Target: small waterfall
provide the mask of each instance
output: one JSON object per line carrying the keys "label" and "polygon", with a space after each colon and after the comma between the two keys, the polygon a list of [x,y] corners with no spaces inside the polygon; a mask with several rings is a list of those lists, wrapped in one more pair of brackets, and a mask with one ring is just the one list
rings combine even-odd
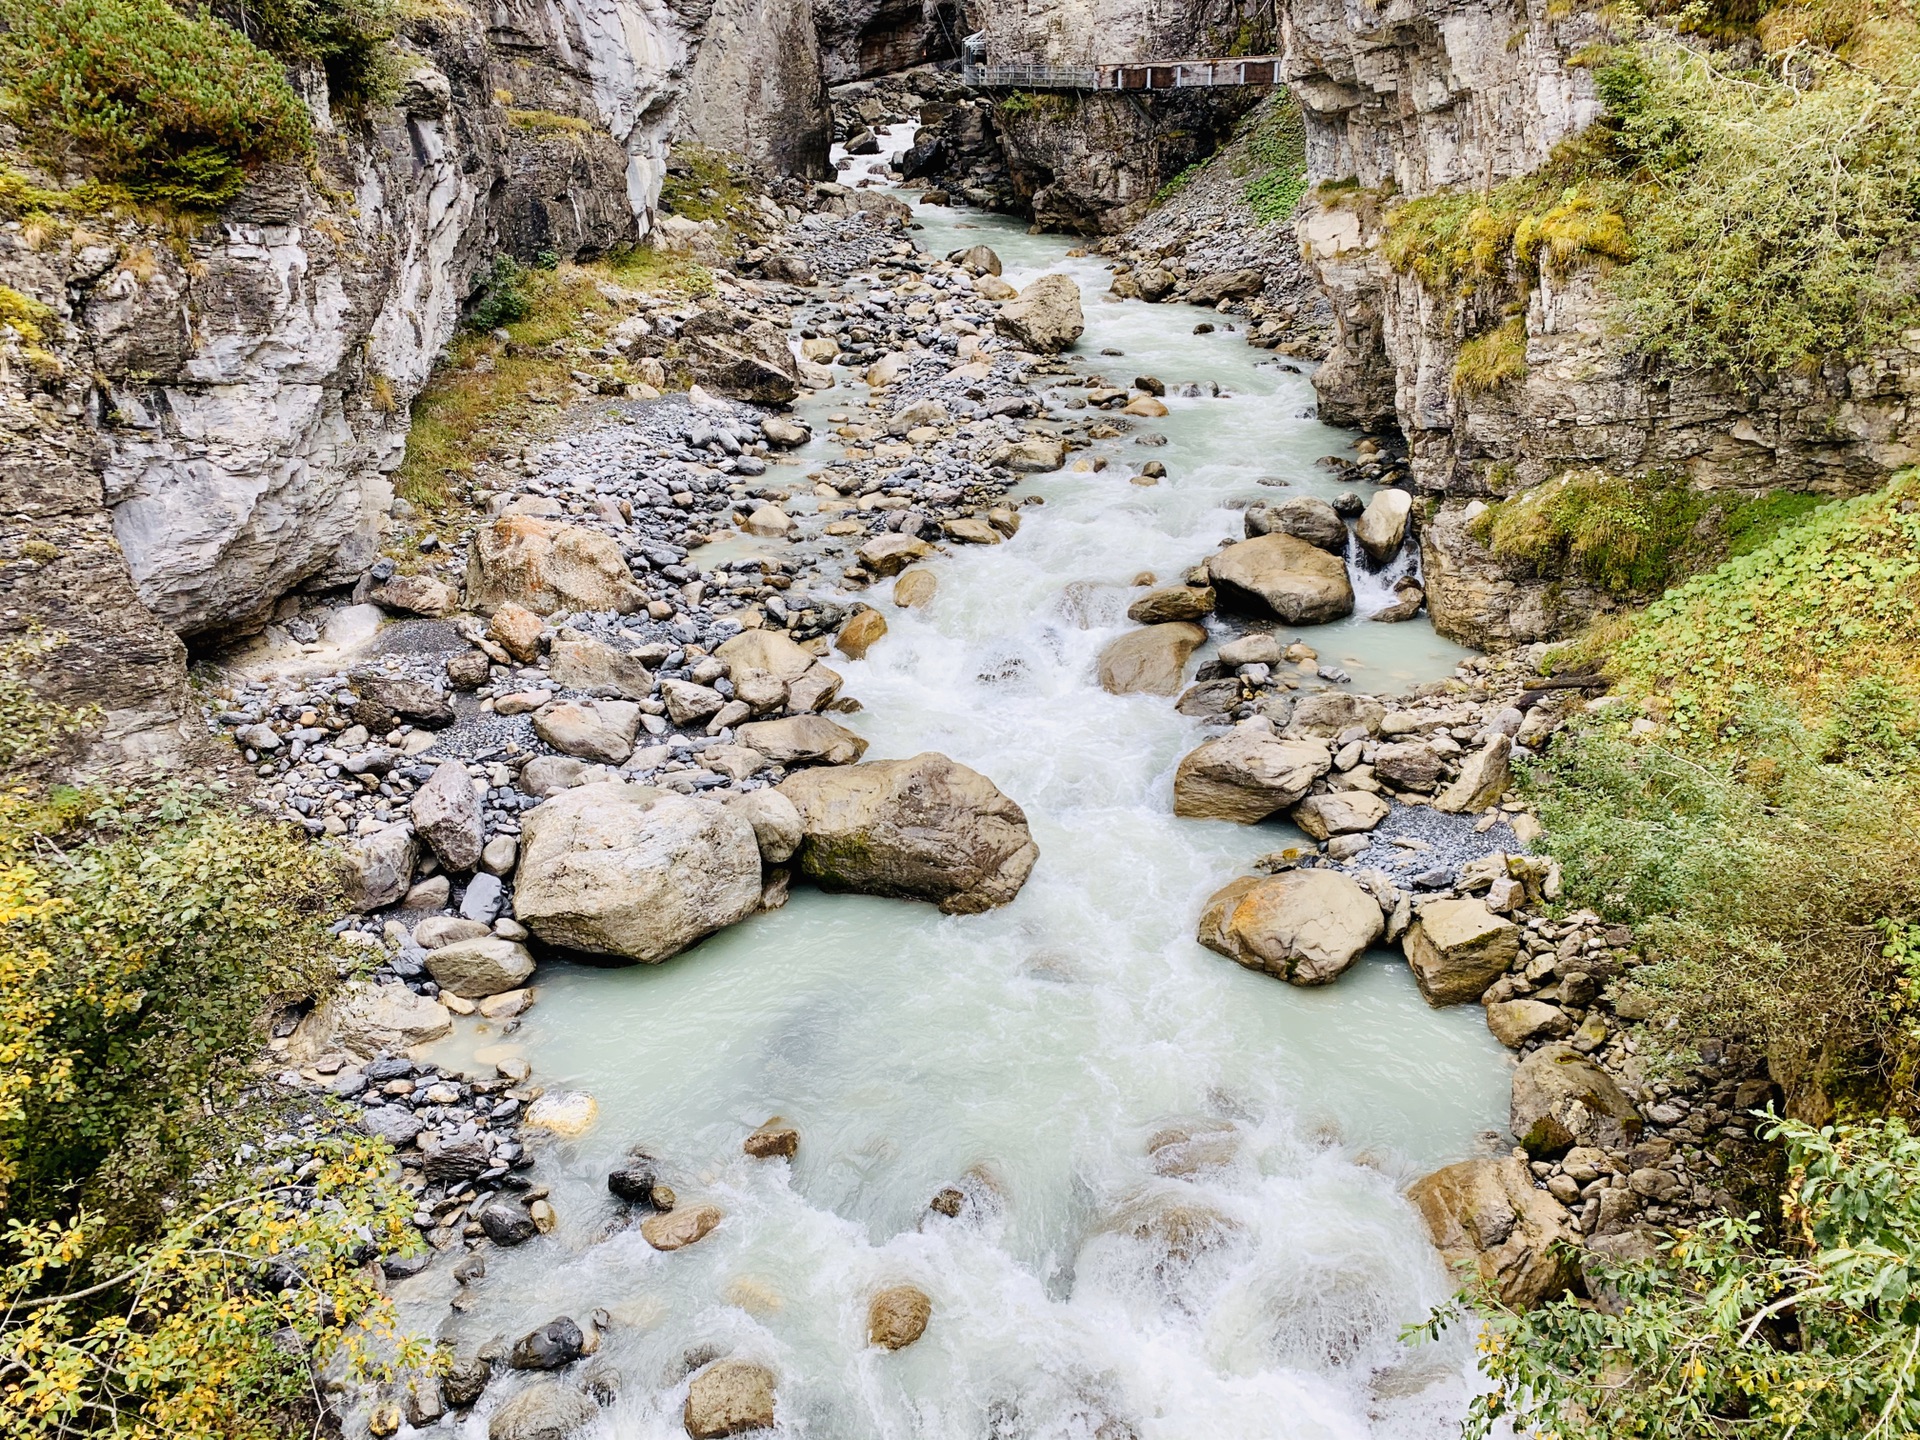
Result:
{"label": "small waterfall", "polygon": [[1345,560],[1355,597],[1355,615],[1365,618],[1399,600],[1394,588],[1405,578],[1420,579],[1418,547],[1409,538],[1395,555],[1377,568],[1350,528],[1345,555]]}

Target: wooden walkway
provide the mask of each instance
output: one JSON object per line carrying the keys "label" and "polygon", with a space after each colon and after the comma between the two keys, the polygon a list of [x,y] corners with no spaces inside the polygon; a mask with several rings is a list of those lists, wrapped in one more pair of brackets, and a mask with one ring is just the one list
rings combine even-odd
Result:
{"label": "wooden walkway", "polygon": [[1281,82],[1281,56],[1173,60],[1084,66],[998,65],[979,63],[969,54],[962,75],[968,85],[980,89],[1105,91],[1142,91],[1239,86],[1271,86]]}

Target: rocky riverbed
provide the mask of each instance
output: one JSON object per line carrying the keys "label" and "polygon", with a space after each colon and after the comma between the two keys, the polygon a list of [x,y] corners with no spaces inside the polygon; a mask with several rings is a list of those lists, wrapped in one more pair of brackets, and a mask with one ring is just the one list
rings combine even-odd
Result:
{"label": "rocky riverbed", "polygon": [[[447,1252],[455,1321],[483,1295],[489,1257],[577,1229],[546,1175],[598,1121],[593,1094],[541,1083],[519,1039],[541,997],[543,967],[583,955],[653,963],[788,899],[795,884],[920,900],[963,916],[1008,904],[1043,857],[1026,812],[987,775],[938,753],[869,762],[852,671],[940,592],[943,567],[1006,544],[1039,515],[1037,479],[1066,470],[1143,488],[1180,483],[1160,461],[1168,406],[1220,388],[1069,358],[1094,298],[1059,275],[1013,287],[990,246],[925,251],[890,193],[838,184],[815,188],[816,210],[761,247],[763,278],[727,277],[703,303],[626,297],[631,358],[705,368],[687,392],[600,395],[589,373],[568,421],[492,476],[465,520],[423,531],[367,572],[352,596],[286,616],[216,680],[213,719],[256,772],[259,803],[340,847],[356,915],[337,926],[355,973],[329,1007],[281,1029],[279,1078],[361,1105],[361,1126],[396,1144],[429,1249],[385,1264],[395,1284],[425,1284],[432,1255]],[[1241,533],[1164,577],[1141,571],[1119,605],[1138,626],[1107,641],[1094,668],[1107,691],[1170,707],[1201,730],[1160,803],[1195,821],[1291,819],[1300,838],[1261,853],[1192,920],[1204,945],[1296,985],[1332,984],[1377,942],[1404,947],[1418,991],[1434,1006],[1484,1000],[1491,1034],[1520,1054],[1508,1124],[1520,1147],[1441,1168],[1409,1191],[1435,1246],[1523,1301],[1578,1280],[1549,1244],[1573,1237],[1616,1255],[1643,1250],[1654,1227],[1724,1202],[1714,1176],[1744,1135],[1751,1057],[1723,1054],[1681,1087],[1643,1074],[1629,1034],[1632,939],[1580,914],[1548,918],[1558,872],[1530,853],[1539,825],[1508,793],[1511,761],[1542,746],[1578,692],[1526,689],[1537,655],[1474,661],[1408,692],[1366,695],[1315,645],[1365,595],[1387,625],[1419,615],[1421,596],[1395,460],[1372,444],[1331,467],[1364,495],[1236,500]],[[376,1435],[465,1414],[496,1374],[564,1372],[482,1407],[495,1440],[567,1431],[619,1401],[622,1378],[594,1354],[622,1319],[576,1313],[457,1348],[449,1377],[406,1377],[359,1411]],[[603,1174],[614,1210],[591,1223],[600,1244],[630,1228],[662,1255],[703,1241],[728,1215],[690,1159],[643,1146]],[[724,1358],[690,1367],[683,1420],[688,1433],[729,1433],[727,1415],[772,1418],[779,1368]],[[1210,1174],[1240,1147],[1216,1119],[1147,1144],[1157,1174]],[[912,1285],[873,1296],[873,1344],[912,1345],[935,1303]],[[971,1170],[931,1192],[930,1214],[962,1220],[1000,1211],[1002,1181]],[[733,1142],[751,1161],[792,1161],[802,1135],[777,1117]],[[1064,609],[1084,628],[1118,619],[1104,588],[1067,585]],[[468,1061],[427,1059],[457,1029]]]}

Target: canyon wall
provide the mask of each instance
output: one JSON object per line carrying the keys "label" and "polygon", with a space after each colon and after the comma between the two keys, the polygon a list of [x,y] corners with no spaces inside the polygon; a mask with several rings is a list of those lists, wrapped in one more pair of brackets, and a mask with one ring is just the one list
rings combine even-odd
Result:
{"label": "canyon wall", "polygon": [[1866,366],[1835,366],[1754,388],[1713,373],[1662,374],[1625,350],[1604,324],[1600,275],[1591,267],[1539,280],[1525,302],[1525,376],[1489,392],[1463,396],[1452,384],[1453,365],[1468,334],[1491,323],[1388,264],[1380,248],[1391,205],[1451,187],[1485,188],[1543,166],[1557,143],[1590,125],[1601,113],[1589,72],[1573,58],[1606,36],[1597,13],[1569,13],[1547,0],[1400,0],[1379,6],[1293,0],[1284,15],[1288,78],[1307,120],[1312,177],[1337,184],[1308,198],[1299,226],[1304,251],[1333,304],[1337,342],[1314,380],[1328,421],[1404,433],[1415,484],[1437,502],[1424,536],[1432,617],[1444,634],[1485,647],[1556,637],[1610,602],[1586,588],[1501,562],[1474,541],[1462,515],[1476,497],[1510,494],[1580,466],[1620,475],[1661,469],[1704,489],[1777,487],[1840,495],[1872,487],[1920,457],[1913,416],[1920,401],[1920,346],[1883,354]]}
{"label": "canyon wall", "polygon": [[[317,71],[298,75],[318,132],[314,164],[264,169],[216,220],[165,224],[110,216],[53,228],[12,221],[0,228],[0,283],[46,309],[35,337],[0,328],[0,386],[10,438],[0,469],[0,635],[38,627],[68,636],[47,682],[65,701],[95,705],[105,717],[103,758],[182,753],[184,639],[257,627],[289,591],[350,583],[373,559],[393,496],[389,478],[403,457],[410,404],[452,334],[464,303],[500,254],[531,262],[598,254],[650,232],[669,144],[695,117],[714,128],[693,138],[754,153],[766,164],[824,162],[826,117],[805,1],[749,6],[734,0],[492,0],[484,19],[452,6],[412,25],[401,45],[403,80],[394,103],[351,117],[335,113]],[[25,166],[17,136],[0,132],[0,149]],[[724,44],[706,47],[713,25],[727,26]]]}

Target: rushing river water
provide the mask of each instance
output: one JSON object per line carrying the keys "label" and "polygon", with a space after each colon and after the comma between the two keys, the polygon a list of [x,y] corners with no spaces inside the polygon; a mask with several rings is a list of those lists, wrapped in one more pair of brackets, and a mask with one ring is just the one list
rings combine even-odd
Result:
{"label": "rushing river water", "polygon": [[[465,1349],[603,1306],[615,1320],[601,1351],[624,1383],[594,1432],[605,1437],[679,1437],[688,1365],[725,1353],[761,1360],[778,1372],[781,1433],[827,1440],[1062,1440],[1437,1437],[1454,1433],[1472,1366],[1463,1341],[1405,1349],[1398,1334],[1452,1288],[1400,1189],[1415,1174],[1473,1151],[1477,1133],[1501,1124],[1508,1069],[1476,1006],[1430,1011],[1396,953],[1378,952],[1326,989],[1298,990],[1203,951],[1191,938],[1202,900],[1256,855],[1296,838],[1288,828],[1176,821],[1169,812],[1172,769],[1201,733],[1164,698],[1107,696],[1093,679],[1096,652],[1123,628],[1128,581],[1143,569],[1171,579],[1239,530],[1230,502],[1341,489],[1313,461],[1347,442],[1314,420],[1308,379],[1230,333],[1190,334],[1200,310],[1103,303],[1107,270],[999,217],[917,206],[923,243],[936,254],[983,240],[997,249],[1014,284],[1060,269],[1082,284],[1089,328],[1075,355],[1112,377],[1217,382],[1227,396],[1171,400],[1164,449],[1107,444],[1108,470],[1034,477],[1045,500],[1010,542],[941,559],[936,600],[909,614],[872,591],[891,629],[863,663],[832,661],[867,708],[849,719],[882,758],[939,749],[987,774],[1027,809],[1041,859],[1016,903],[982,917],[944,917],[925,905],[807,891],[660,967],[542,970],[539,1001],[512,1039],[546,1087],[588,1090],[600,1106],[595,1128],[549,1149],[537,1170],[561,1218],[556,1234],[514,1251],[492,1251],[465,1313],[449,1314],[442,1266],[407,1286],[408,1316]],[[675,1254],[654,1253],[634,1229],[599,1239],[615,1209],[603,1177],[635,1142],[664,1159],[682,1201],[713,1201],[728,1217],[707,1240]],[[1387,689],[1446,674],[1462,653],[1419,622],[1377,626],[1358,619],[1305,633],[1361,689]],[[925,1338],[897,1354],[866,1345],[868,1297],[897,1282],[921,1286],[935,1305]],[[1192,1121],[1232,1127],[1227,1164],[1192,1176],[1156,1174],[1146,1143],[1158,1129]],[[777,1112],[803,1136],[792,1166],[742,1156],[744,1134]],[[928,1198],[965,1177],[976,1204],[958,1220],[928,1213]],[[806,401],[809,419],[865,402],[858,385]],[[522,1381],[500,1378],[461,1433],[483,1436],[489,1410]],[[1145,459],[1163,459],[1170,477],[1148,489],[1127,482]]]}

